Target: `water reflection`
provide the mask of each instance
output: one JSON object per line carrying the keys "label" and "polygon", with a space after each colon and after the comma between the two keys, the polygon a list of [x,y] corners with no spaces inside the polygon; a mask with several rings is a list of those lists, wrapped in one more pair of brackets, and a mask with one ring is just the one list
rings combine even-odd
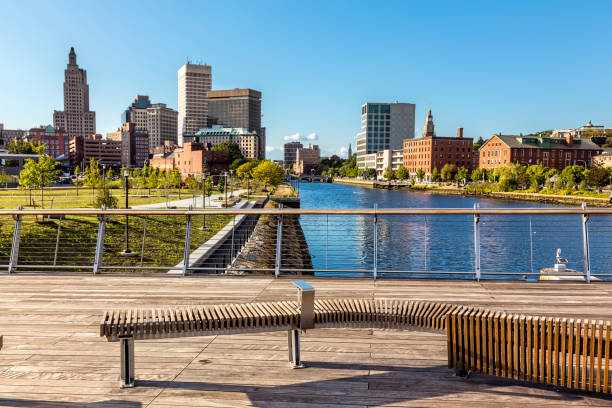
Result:
{"label": "water reflection", "polygon": [[[417,274],[423,273],[464,272],[469,279],[474,276],[474,216],[454,215],[437,216],[409,215],[379,215],[377,228],[378,240],[378,272],[393,271],[411,271]],[[481,217],[481,268],[483,276],[490,274],[518,273],[529,279],[538,279],[527,275],[553,265],[556,248],[561,248],[570,262],[568,267],[583,271],[582,230],[581,215],[541,215],[496,215]],[[372,270],[374,265],[374,216],[360,216],[330,215],[326,216],[301,216],[301,223],[310,248],[315,269],[336,271],[345,270]],[[483,208],[550,207],[534,203],[504,202],[457,196],[450,196],[370,189],[336,184],[302,183],[300,187],[302,208],[372,208],[375,204],[380,208],[472,208],[476,202]],[[593,273],[610,273],[609,265],[612,259],[612,216],[598,216],[590,221],[591,267]]]}

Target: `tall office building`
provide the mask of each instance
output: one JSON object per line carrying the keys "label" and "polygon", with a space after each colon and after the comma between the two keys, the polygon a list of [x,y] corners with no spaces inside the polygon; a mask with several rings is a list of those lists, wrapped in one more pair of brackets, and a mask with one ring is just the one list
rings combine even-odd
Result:
{"label": "tall office building", "polygon": [[63,129],[69,137],[84,137],[96,133],[96,127],[95,112],[89,110],[89,87],[87,83],[87,76],[86,71],[77,65],[76,55],[74,48],[70,48],[69,59],[65,72],[64,91],[64,111],[54,111],[53,118],[55,129]]}
{"label": "tall office building", "polygon": [[177,144],[177,120],[178,112],[168,107],[164,103],[151,104],[148,96],[142,95],[138,95],[132,104],[122,115],[122,123],[133,123],[137,129],[146,130],[149,135],[149,149],[152,150],[159,146],[163,146],[167,142],[173,144]]}
{"label": "tall office building", "polygon": [[293,142],[284,143],[284,150],[283,165],[285,169],[292,169],[296,162],[297,150],[303,147],[302,143],[298,141]]}
{"label": "tall office building", "polygon": [[397,103],[367,103],[362,105],[361,126],[361,130],[357,135],[357,166],[362,169],[366,167],[365,160],[365,155],[385,150],[401,150],[403,147],[403,139],[414,139],[415,127],[415,105],[408,103]]}
{"label": "tall office building", "polygon": [[250,89],[240,89],[236,88],[231,90],[219,90],[209,91],[207,94],[209,125],[216,124],[231,128],[243,128],[258,135],[260,139],[259,146],[258,157],[265,158],[265,130],[261,126],[261,92]]}
{"label": "tall office building", "polygon": [[182,146],[183,142],[183,135],[188,135],[196,133],[200,129],[208,127],[208,105],[206,96],[207,92],[211,90],[212,80],[211,66],[194,64],[188,62],[178,70],[178,144]]}

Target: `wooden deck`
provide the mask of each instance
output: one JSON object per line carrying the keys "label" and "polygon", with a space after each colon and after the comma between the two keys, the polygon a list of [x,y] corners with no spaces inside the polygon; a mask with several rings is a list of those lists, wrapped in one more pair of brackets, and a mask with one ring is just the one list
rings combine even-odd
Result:
{"label": "wooden deck", "polygon": [[[446,340],[444,335],[427,332],[359,329],[322,329],[309,331],[302,338],[302,358],[309,368],[298,370],[289,369],[287,361],[287,337],[285,333],[272,333],[143,341],[135,342],[137,388],[120,390],[118,385],[119,347],[99,337],[99,325],[103,310],[116,308],[149,307],[295,299],[296,293],[290,278],[206,277],[202,278],[22,275],[14,276],[0,275],[0,334],[4,335],[4,347],[0,352],[0,407],[184,407],[278,407],[453,406],[472,407],[495,406],[554,407],[577,406],[612,406],[612,400],[586,394],[574,394],[476,375],[466,379],[455,377],[446,365]],[[346,297],[401,298],[472,304],[514,312],[612,320],[612,285],[563,283],[410,281],[305,278],[317,291],[317,297]]]}

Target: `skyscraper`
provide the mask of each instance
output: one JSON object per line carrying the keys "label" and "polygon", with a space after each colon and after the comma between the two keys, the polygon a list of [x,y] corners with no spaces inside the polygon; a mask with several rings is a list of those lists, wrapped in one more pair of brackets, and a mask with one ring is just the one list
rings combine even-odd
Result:
{"label": "skyscraper", "polygon": [[122,123],[133,123],[137,129],[146,130],[149,135],[149,150],[165,144],[166,140],[172,144],[177,144],[177,111],[167,107],[166,104],[161,103],[155,104],[151,104],[148,96],[139,94],[132,104],[122,115]]}
{"label": "skyscraper", "polygon": [[303,144],[298,141],[293,142],[284,143],[284,156],[283,165],[285,169],[292,169],[294,164],[296,163],[297,149],[303,148]]}
{"label": "skyscraper", "polygon": [[211,90],[212,80],[211,66],[194,64],[188,62],[178,70],[178,144],[183,145],[183,135],[196,133],[200,129],[207,127],[208,112],[207,92]]}
{"label": "skyscraper", "polygon": [[89,87],[87,83],[87,76],[86,71],[77,65],[76,54],[73,47],[70,48],[69,59],[65,72],[64,91],[64,111],[54,111],[53,120],[55,129],[61,129],[65,131],[70,138],[88,136],[96,133],[96,127],[95,112],[89,110]]}
{"label": "skyscraper", "polygon": [[265,131],[261,126],[261,92],[250,89],[240,89],[236,88],[231,90],[214,90],[207,93],[209,124],[216,124],[231,128],[243,128],[255,133],[259,136],[259,148],[258,157],[265,158]]}
{"label": "skyscraper", "polygon": [[415,105],[408,103],[397,103],[367,103],[362,105],[361,126],[361,130],[357,135],[357,166],[360,168],[365,168],[365,155],[385,150],[401,150],[403,147],[403,139],[414,139],[415,119]]}

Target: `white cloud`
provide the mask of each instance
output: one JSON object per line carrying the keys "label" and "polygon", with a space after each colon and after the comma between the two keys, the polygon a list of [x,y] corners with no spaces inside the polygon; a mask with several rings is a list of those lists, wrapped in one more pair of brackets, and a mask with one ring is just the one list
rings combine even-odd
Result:
{"label": "white cloud", "polygon": [[266,152],[268,153],[272,152],[276,150],[280,150],[273,146],[267,145],[266,148]]}
{"label": "white cloud", "polygon": [[306,135],[298,132],[288,136],[284,136],[283,138],[284,140],[289,142],[302,141],[313,141],[318,140],[318,135],[315,133],[310,133]]}
{"label": "white cloud", "polygon": [[348,148],[344,146],[343,146],[338,150],[337,155],[341,157],[345,157],[348,153]]}

